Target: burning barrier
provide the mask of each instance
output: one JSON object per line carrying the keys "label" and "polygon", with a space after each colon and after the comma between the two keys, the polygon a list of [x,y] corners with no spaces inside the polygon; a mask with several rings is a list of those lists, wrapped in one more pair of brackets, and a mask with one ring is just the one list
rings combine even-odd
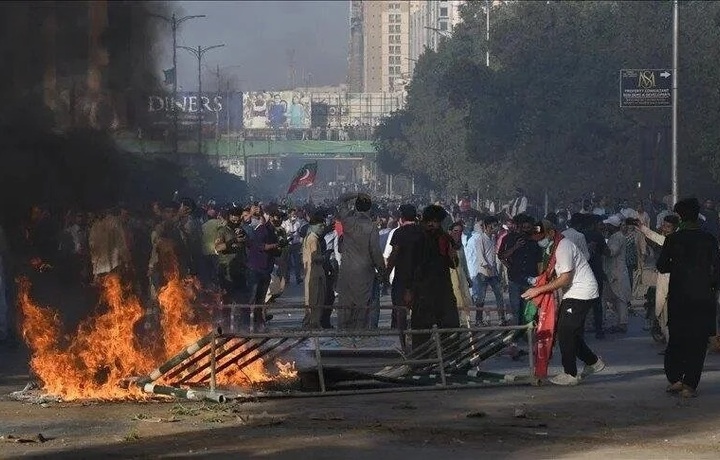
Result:
{"label": "burning barrier", "polygon": [[[164,362],[179,350],[188,348],[188,344],[197,343],[212,330],[211,322],[197,318],[192,306],[193,290],[175,273],[158,294],[160,332],[155,339],[142,341],[136,331],[145,316],[145,310],[135,295],[123,285],[120,276],[111,273],[102,280],[100,304],[96,313],[80,323],[73,335],[62,335],[62,323],[58,312],[50,308],[37,305],[31,295],[31,283],[26,277],[18,281],[18,301],[23,319],[21,327],[23,337],[31,351],[30,368],[41,382],[41,390],[66,400],[87,399],[115,400],[120,399],[139,399],[147,396],[139,385],[122,385],[128,377],[148,374],[158,362]],[[223,372],[223,383],[241,386],[270,381],[274,378],[265,368],[266,361],[258,357],[238,372]],[[156,394],[204,397],[203,393],[179,389],[180,393],[164,386],[165,381],[152,382]],[[210,361],[209,355],[196,360],[195,367],[188,367],[175,375],[190,374]],[[279,362],[275,365],[288,376],[293,373],[293,364]]]}

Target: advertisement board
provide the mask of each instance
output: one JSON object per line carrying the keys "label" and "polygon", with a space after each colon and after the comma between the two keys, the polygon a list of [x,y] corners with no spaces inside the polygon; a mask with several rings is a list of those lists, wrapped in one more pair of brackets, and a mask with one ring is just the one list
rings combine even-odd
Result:
{"label": "advertisement board", "polygon": [[[236,132],[242,128],[242,93],[234,93],[206,93],[202,95],[202,120],[204,129],[217,128],[221,133]],[[172,129],[173,124],[172,101],[172,95],[166,94],[162,95],[148,95],[143,102],[143,124],[145,128],[155,130]],[[178,92],[176,102],[178,118],[178,128],[181,132],[197,129],[198,118],[200,114],[200,102],[197,93],[189,92]]]}
{"label": "advertisement board", "polygon": [[309,93],[289,91],[279,92],[248,92],[243,95],[243,124],[245,129],[308,129],[311,125],[311,99]]}
{"label": "advertisement board", "polygon": [[672,69],[622,69],[620,72],[620,107],[672,107]]}

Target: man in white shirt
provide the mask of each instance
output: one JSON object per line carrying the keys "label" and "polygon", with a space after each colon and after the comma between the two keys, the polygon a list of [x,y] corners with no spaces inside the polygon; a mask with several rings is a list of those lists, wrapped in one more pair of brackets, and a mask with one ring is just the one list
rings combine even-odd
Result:
{"label": "man in white shirt", "polygon": [[562,232],[563,236],[574,243],[578,248],[587,261],[588,259],[589,261],[590,255],[585,236],[577,229],[581,227],[584,215],[579,213],[574,213],[571,217],[569,224],[569,228]]}
{"label": "man in white shirt", "polygon": [[282,223],[282,227],[286,233],[290,244],[288,249],[289,253],[288,275],[292,269],[295,274],[297,285],[302,284],[304,271],[301,256],[301,250],[303,237],[300,233],[300,229],[307,223],[303,219],[299,217],[296,209],[291,209],[287,220]]}
{"label": "man in white shirt", "polygon": [[491,288],[495,297],[499,321],[502,326],[506,324],[503,296],[498,270],[495,237],[499,228],[499,223],[496,217],[489,217],[482,221],[478,221],[475,225],[475,229],[467,244],[468,253],[473,256],[468,257],[468,269],[472,278],[476,305],[479,309],[476,314],[476,325],[483,325],[483,310],[488,284]]}
{"label": "man in white shirt", "polygon": [[[577,385],[581,379],[604,369],[605,364],[588,346],[583,339],[585,319],[599,299],[598,286],[593,273],[586,259],[574,243],[563,237],[554,249],[556,258],[554,269],[556,276],[554,280],[542,286],[532,287],[522,294],[523,299],[532,299],[542,294],[562,289],[563,299],[560,305],[557,329],[557,334],[564,372],[550,379],[551,383],[559,385]],[[554,240],[556,231],[551,223],[543,221],[545,236],[539,244],[544,247]],[[581,375],[577,373],[577,358],[586,364]]]}

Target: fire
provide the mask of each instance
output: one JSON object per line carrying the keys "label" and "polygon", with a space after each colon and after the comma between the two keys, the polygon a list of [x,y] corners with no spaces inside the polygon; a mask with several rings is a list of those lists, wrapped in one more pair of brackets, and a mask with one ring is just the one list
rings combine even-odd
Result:
{"label": "fire", "polygon": [[[129,377],[145,375],[185,347],[209,333],[212,327],[209,321],[200,317],[194,309],[195,292],[193,280],[183,280],[177,269],[172,269],[169,280],[159,293],[161,334],[154,348],[142,345],[136,333],[136,326],[144,316],[144,310],[139,300],[124,287],[119,275],[109,275],[104,279],[102,287],[102,303],[107,308],[84,320],[72,337],[61,336],[62,324],[58,313],[52,309],[38,306],[30,296],[30,282],[26,279],[19,280],[19,303],[23,317],[22,330],[24,338],[32,353],[30,364],[33,371],[43,383],[43,390],[66,400],[83,399],[122,399],[144,397],[140,390],[131,385],[129,390],[121,387],[120,383]],[[262,359],[258,359],[241,369],[232,365],[216,378],[219,384],[244,386],[273,380]],[[279,378],[290,378],[296,375],[293,363],[275,362]],[[189,368],[186,372],[210,364],[207,356]],[[240,348],[232,354],[239,355],[246,348]]]}
{"label": "fire", "polygon": [[107,307],[106,311],[92,316],[80,324],[75,334],[70,337],[61,337],[62,326],[58,313],[53,310],[36,305],[30,295],[30,282],[23,278],[19,284],[19,302],[23,316],[22,333],[32,352],[30,364],[32,369],[42,381],[44,390],[67,400],[82,398],[112,399],[128,397],[128,391],[118,385],[122,379],[152,367],[153,361],[151,354],[142,349],[132,329],[144,313],[136,298],[125,293],[118,276],[110,275],[103,280],[103,302]]}

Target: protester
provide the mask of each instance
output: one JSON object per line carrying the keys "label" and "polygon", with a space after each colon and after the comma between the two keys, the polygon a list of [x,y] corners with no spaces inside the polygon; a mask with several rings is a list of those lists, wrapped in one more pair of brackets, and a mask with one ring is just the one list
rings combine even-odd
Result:
{"label": "protester", "polygon": [[669,274],[668,303],[668,318],[669,340],[665,355],[665,371],[669,384],[667,392],[678,393],[684,397],[694,397],[700,380],[707,350],[709,337],[716,333],[716,317],[718,285],[720,281],[720,253],[717,239],[711,234],[700,229],[699,218],[700,205],[697,199],[692,198],[679,201],[673,209],[680,217],[680,227],[678,231],[667,236],[657,263],[658,272]]}
{"label": "protester", "polygon": [[532,218],[522,213],[513,219],[517,229],[506,236],[499,250],[500,258],[507,267],[509,282],[509,299],[511,312],[515,315],[516,324],[523,325],[524,304],[520,295],[525,291],[531,286],[529,280],[538,276],[539,268],[542,261],[542,252],[536,241],[531,238],[535,232],[535,223]]}
{"label": "protester", "polygon": [[325,225],[325,216],[317,213],[310,218],[308,233],[302,242],[302,257],[304,268],[304,304],[307,309],[303,323],[303,327],[310,329],[322,329],[322,316],[325,310],[326,288],[327,279],[325,247],[324,243]]}
{"label": "protester", "polygon": [[480,221],[476,222],[474,231],[467,244],[469,257],[469,268],[473,282],[475,304],[478,309],[476,314],[475,321],[476,326],[486,325],[483,312],[488,285],[492,290],[495,298],[499,324],[506,325],[506,315],[500,277],[499,274],[495,240],[498,229],[498,220],[494,217],[487,217]]}
{"label": "protester", "polygon": [[[655,309],[654,313],[659,323],[666,341],[669,339],[668,321],[667,298],[669,286],[669,275],[666,273],[658,273],[655,282]],[[664,219],[659,233],[653,231],[645,224],[639,222],[639,230],[645,237],[660,247],[664,246],[665,241],[668,236],[676,231],[679,225],[679,218],[674,215],[667,215]]]}
{"label": "protester", "polygon": [[626,333],[628,322],[628,308],[631,298],[631,287],[628,272],[626,253],[627,249],[627,242],[622,230],[623,218],[618,215],[614,215],[603,221],[606,227],[608,252],[605,258],[605,276],[608,281],[607,300],[612,306],[617,318],[617,325],[606,330],[611,333],[615,332]]}
{"label": "protester", "polygon": [[[368,195],[351,193],[344,195],[340,198],[340,205],[344,208],[341,212],[340,218],[343,230],[340,251],[342,255],[338,281],[339,303],[342,308],[338,311],[339,321],[339,328],[344,329],[362,329],[367,326],[369,310],[372,298],[372,289],[378,272],[384,273],[384,263],[379,244],[379,236],[377,228],[369,214],[372,207],[372,201]],[[348,203],[355,200],[354,209],[349,208]]]}
{"label": "protester", "polygon": [[[554,241],[555,270],[556,278],[543,286],[531,287],[522,294],[522,299],[532,299],[544,293],[562,290],[562,299],[559,309],[559,315],[557,327],[557,335],[564,372],[550,379],[553,384],[567,386],[577,385],[581,379],[603,370],[606,364],[588,347],[583,338],[585,320],[595,303],[599,302],[599,291],[594,275],[586,259],[575,244],[568,239],[561,237],[556,239],[556,230],[550,222],[544,220],[543,225],[544,236],[540,246],[548,247]],[[585,363],[582,374],[578,377],[577,364],[578,359]]]}

